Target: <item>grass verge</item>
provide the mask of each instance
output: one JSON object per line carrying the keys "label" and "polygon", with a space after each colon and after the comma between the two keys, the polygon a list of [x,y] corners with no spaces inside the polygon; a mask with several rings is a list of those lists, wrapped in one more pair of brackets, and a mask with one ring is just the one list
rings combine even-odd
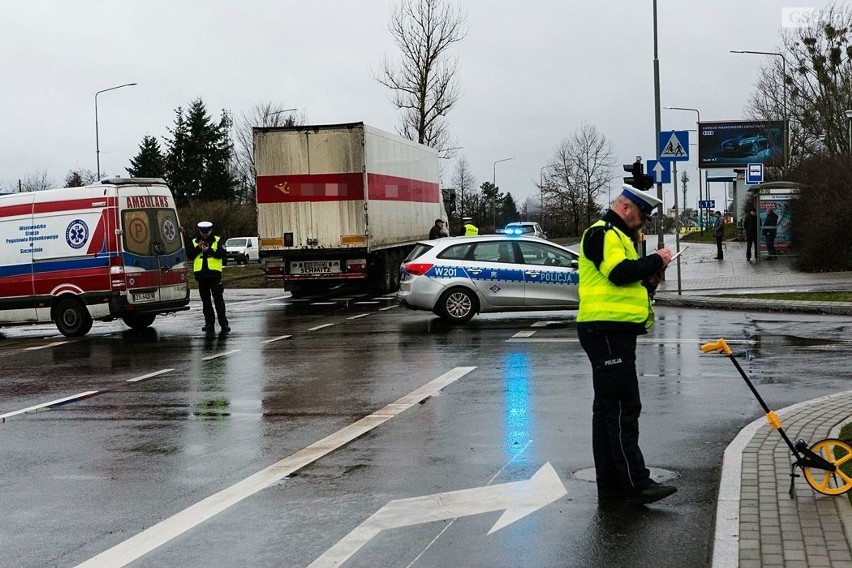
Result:
{"label": "grass verge", "polygon": [[[847,423],[841,428],[839,436],[840,439],[852,444],[852,422]],[[852,462],[847,462],[841,466],[841,470],[847,475],[852,476]],[[852,491],[848,491],[847,496],[852,504]],[[836,459],[841,457],[843,455],[835,455]],[[836,454],[838,453],[838,450],[834,450]]]}

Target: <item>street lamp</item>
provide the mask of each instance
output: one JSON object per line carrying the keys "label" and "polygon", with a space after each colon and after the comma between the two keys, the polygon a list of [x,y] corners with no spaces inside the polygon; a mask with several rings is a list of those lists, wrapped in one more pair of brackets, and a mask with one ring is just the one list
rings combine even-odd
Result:
{"label": "street lamp", "polygon": [[503,162],[516,159],[515,157],[509,157],[494,161],[493,166],[493,171],[492,184],[495,194],[495,202],[493,208],[493,222],[495,233],[496,231],[496,171],[496,167],[497,163]]}
{"label": "street lamp", "polygon": [[94,97],[95,107],[96,136],[96,159],[97,177],[99,181],[100,179],[99,150],[99,138],[98,115],[98,111],[97,98],[99,94],[105,92],[125,87],[138,85],[134,82],[116,86],[101,90],[96,92]]}
{"label": "street lamp", "polygon": [[[664,107],[665,109],[672,110],[695,112],[697,114],[698,132],[700,137],[700,113],[699,109],[687,107]],[[705,172],[700,168],[700,164],[697,159],[696,161],[699,167],[699,202],[702,198],[702,176],[706,176]],[[701,213],[700,202],[699,204],[699,215],[702,220],[701,225],[703,234],[704,222]],[[684,196],[684,207],[686,207],[686,199]],[[709,195],[705,197],[709,199]]]}
{"label": "street lamp", "polygon": [[543,187],[544,187],[543,180],[543,171],[546,169],[551,168],[554,166],[551,164],[540,167],[540,200],[541,206],[540,219],[540,223],[544,226],[544,210]]}
{"label": "street lamp", "polygon": [[786,60],[783,54],[778,52],[752,51],[748,50],[730,50],[730,53],[739,54],[750,54],[774,56],[781,58],[782,64],[782,79],[783,115],[785,139],[784,141],[785,145],[784,148],[785,170],[789,162],[788,131],[787,93],[786,80]]}

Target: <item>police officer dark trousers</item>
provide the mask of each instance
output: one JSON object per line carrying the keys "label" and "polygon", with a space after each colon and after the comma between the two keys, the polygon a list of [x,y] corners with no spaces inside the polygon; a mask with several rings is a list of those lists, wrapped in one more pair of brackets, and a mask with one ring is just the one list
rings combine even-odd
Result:
{"label": "police officer dark trousers", "polygon": [[194,275],[198,284],[199,294],[202,301],[205,324],[201,331],[211,332],[215,330],[216,317],[223,332],[230,332],[223,296],[223,285],[221,281],[223,261],[227,254],[226,250],[219,236],[214,236],[211,222],[198,222],[199,237],[192,241],[193,246],[192,253],[194,255],[193,268]]}

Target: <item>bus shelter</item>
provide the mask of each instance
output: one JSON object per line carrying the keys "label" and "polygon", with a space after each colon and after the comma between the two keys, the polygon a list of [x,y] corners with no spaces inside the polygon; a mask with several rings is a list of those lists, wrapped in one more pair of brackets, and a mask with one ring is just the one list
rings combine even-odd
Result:
{"label": "bus shelter", "polygon": [[[753,186],[748,190],[749,204],[755,207],[758,214],[758,241],[756,259],[761,260],[766,259],[768,255],[764,230],[775,230],[774,248],[778,257],[795,256],[796,252],[793,246],[791,230],[794,222],[791,213],[791,202],[798,197],[799,189],[799,183],[778,181],[765,183]],[[777,220],[773,225],[770,212],[774,213]]]}

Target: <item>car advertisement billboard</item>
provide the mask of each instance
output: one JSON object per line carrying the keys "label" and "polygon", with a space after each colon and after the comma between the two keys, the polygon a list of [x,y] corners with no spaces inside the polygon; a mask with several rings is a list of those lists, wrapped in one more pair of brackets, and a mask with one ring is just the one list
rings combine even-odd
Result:
{"label": "car advertisement billboard", "polygon": [[784,121],[726,121],[722,122],[699,122],[698,151],[700,168],[721,168],[742,167],[749,163],[761,163],[767,166],[781,166],[784,162]]}

